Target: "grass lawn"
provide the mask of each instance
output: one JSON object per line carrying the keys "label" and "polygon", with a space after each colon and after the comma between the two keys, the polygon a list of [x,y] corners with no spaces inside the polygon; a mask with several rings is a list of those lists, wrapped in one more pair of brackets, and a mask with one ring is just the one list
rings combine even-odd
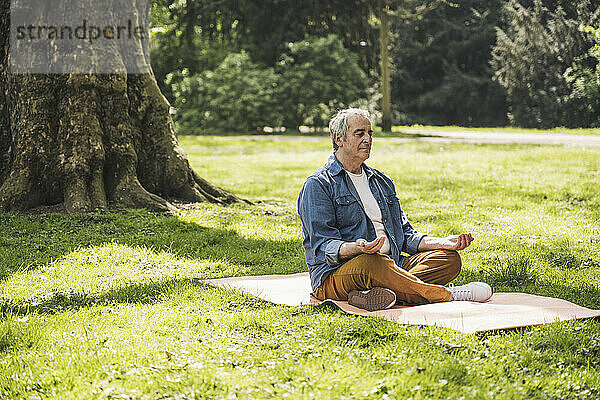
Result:
{"label": "grass lawn", "polygon": [[[403,326],[379,319],[350,316],[330,307],[283,307],[201,283],[206,278],[305,271],[299,220],[294,209],[298,191],[306,177],[323,163],[331,152],[327,137],[292,138],[180,137],[194,168],[205,177],[257,203],[224,207],[201,204],[189,206],[174,217],[139,211],[68,216],[56,215],[18,216],[0,213],[0,399],[234,399],[238,398],[349,399],[438,399],[600,398],[600,323],[593,319],[467,336],[444,328]],[[471,231],[477,239],[463,254],[464,267],[458,283],[476,279],[488,281],[498,291],[518,291],[564,298],[587,307],[600,308],[600,204],[600,149],[549,146],[403,143],[378,138],[368,164],[383,170],[395,180],[403,206],[416,230],[438,235]]]}

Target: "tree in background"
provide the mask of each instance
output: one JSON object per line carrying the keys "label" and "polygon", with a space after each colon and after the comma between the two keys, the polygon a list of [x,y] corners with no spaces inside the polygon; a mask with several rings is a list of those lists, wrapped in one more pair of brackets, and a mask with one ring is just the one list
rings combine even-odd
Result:
{"label": "tree in background", "polygon": [[573,64],[573,66],[566,71],[567,80],[573,87],[570,100],[579,108],[578,113],[588,119],[582,123],[586,126],[595,127],[600,127],[600,27],[582,26],[581,30],[586,33],[589,34],[594,43],[587,54],[577,58]]}
{"label": "tree in background", "polygon": [[506,105],[503,90],[492,78],[493,73],[489,65],[490,51],[495,42],[495,26],[498,21],[502,1],[467,0],[458,2],[458,7],[439,7],[417,19],[395,20],[391,28],[393,36],[391,50],[392,62],[392,94],[394,117],[396,123],[410,124],[419,123],[440,125],[493,126],[504,125],[506,121]]}
{"label": "tree in background", "polygon": [[359,68],[357,56],[343,46],[340,40],[334,35],[320,38],[308,38],[295,43],[290,43],[288,51],[281,57],[277,69],[281,73],[280,88],[278,95],[284,107],[282,111],[284,125],[295,128],[304,124],[320,127],[327,126],[327,122],[336,109],[344,108],[364,95],[367,84],[366,74]]}
{"label": "tree in background", "polygon": [[[230,1],[211,1],[201,0],[186,1],[164,0],[152,0],[151,59],[152,67],[161,90],[169,102],[173,103],[175,99],[171,91],[173,80],[184,75],[176,75],[186,70],[189,75],[193,75],[203,71],[215,69],[229,54],[239,52],[240,48],[235,39],[236,2]],[[165,84],[166,76],[172,73],[177,73],[171,79],[171,84]]]}
{"label": "tree in background", "polygon": [[168,74],[187,69],[190,76],[206,70],[213,70],[230,54],[245,51],[257,65],[267,68],[275,67],[281,55],[289,50],[289,43],[299,43],[307,37],[326,37],[332,33],[339,38],[345,48],[356,54],[358,65],[367,74],[377,68],[378,36],[376,21],[372,17],[377,3],[371,0],[355,0],[350,3],[345,0],[318,1],[314,0],[249,0],[245,1],[225,0],[204,0],[190,1],[158,0],[153,3],[153,37],[152,66],[163,91],[169,101],[174,102],[170,86],[164,83]]}
{"label": "tree in background", "polygon": [[265,126],[283,126],[294,128],[304,124],[315,126],[325,126],[330,115],[338,108],[345,107],[362,96],[367,83],[366,74],[359,68],[357,57],[342,45],[340,40],[334,35],[321,38],[308,38],[288,45],[288,49],[280,58],[276,68],[264,67],[252,61],[246,52],[230,54],[216,69],[189,76],[187,70],[180,76],[169,75],[168,81],[172,86],[177,127],[182,133],[195,133],[208,130],[241,132],[261,129]]}
{"label": "tree in background", "polygon": [[238,3],[239,20],[235,28],[241,47],[251,53],[254,60],[268,66],[272,65],[278,61],[281,54],[287,51],[288,43],[297,43],[308,37],[325,37],[336,34],[344,47],[357,55],[358,64],[364,72],[377,68],[378,28],[373,16],[376,11],[377,2],[372,0],[330,0],[326,1],[312,0],[249,0]]}
{"label": "tree in background", "polygon": [[581,24],[589,25],[597,16],[588,0],[580,4],[569,16],[561,5],[557,5],[555,9],[550,9],[540,0],[534,0],[531,8],[525,7],[516,0],[510,0],[504,7],[504,28],[497,30],[497,43],[493,50],[493,58],[492,63],[497,81],[505,88],[509,104],[509,117],[511,124],[518,126],[548,128],[558,126],[587,126],[589,121],[585,108],[580,107],[572,93],[574,89],[565,72],[571,67],[576,59],[587,52],[592,45],[586,36],[579,28]]}

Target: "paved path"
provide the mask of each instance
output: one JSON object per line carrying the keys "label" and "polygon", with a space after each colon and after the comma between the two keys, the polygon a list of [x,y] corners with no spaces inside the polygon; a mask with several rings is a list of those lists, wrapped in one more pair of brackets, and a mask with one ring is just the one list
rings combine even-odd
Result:
{"label": "paved path", "polygon": [[432,137],[417,137],[411,140],[430,142],[457,142],[480,143],[503,144],[512,144],[516,143],[531,144],[564,145],[590,147],[600,147],[600,135],[551,134],[539,133],[517,133],[495,132],[491,131],[487,132],[461,131],[437,131],[419,130],[411,129],[410,132],[415,133],[434,136]]}

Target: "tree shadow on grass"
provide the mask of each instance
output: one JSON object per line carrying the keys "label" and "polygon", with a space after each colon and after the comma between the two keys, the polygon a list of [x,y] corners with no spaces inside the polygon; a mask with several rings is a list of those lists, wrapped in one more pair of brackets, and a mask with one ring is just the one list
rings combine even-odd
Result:
{"label": "tree shadow on grass", "polygon": [[[48,314],[74,309],[115,304],[151,304],[165,299],[168,293],[175,288],[191,285],[203,291],[209,288],[200,280],[228,276],[275,274],[286,274],[306,271],[306,266],[301,244],[298,240],[270,240],[243,237],[231,229],[209,227],[193,222],[186,222],[175,216],[166,216],[138,210],[124,213],[111,213],[75,215],[50,214],[31,216],[19,216],[11,214],[0,214],[0,283],[19,272],[46,268],[51,263],[72,257],[74,261],[83,265],[106,261],[94,257],[103,257],[103,246],[120,245],[139,250],[143,253],[135,259],[128,259],[132,253],[127,253],[120,261],[125,269],[129,263],[140,263],[139,258],[149,257],[143,251],[147,249],[161,257],[158,253],[165,253],[177,259],[218,262],[201,264],[191,277],[174,279],[171,274],[157,281],[125,282],[121,285],[115,281],[115,288],[97,290],[84,294],[75,287],[49,290],[30,299],[16,302],[7,298],[0,298],[0,313],[27,314],[32,312]],[[228,219],[241,217],[234,211],[223,208],[224,215],[216,221],[226,223]],[[120,248],[108,250],[105,254],[118,260]],[[141,262],[148,262],[151,269],[155,263],[164,263],[151,258]],[[270,303],[253,298],[256,302],[253,307]],[[143,269],[144,265],[131,264],[132,267]]]}
{"label": "tree shadow on grass", "polygon": [[[74,215],[51,214],[32,216],[19,216],[11,214],[0,214],[0,282],[18,271],[37,269],[62,258],[75,251],[85,248],[109,244],[119,244],[127,246],[147,248],[155,252],[167,252],[178,258],[185,258],[193,260],[224,260],[238,266],[243,273],[251,275],[301,272],[306,270],[301,243],[297,240],[272,240],[249,238],[241,236],[231,229],[208,227],[192,222],[186,222],[175,216],[163,216],[144,211],[132,211],[125,213],[113,213]],[[217,270],[205,278],[221,277]],[[233,212],[225,219],[240,217]]]}
{"label": "tree shadow on grass", "polygon": [[223,309],[228,310],[252,309],[252,310],[273,308],[277,305],[239,291],[217,287],[204,282],[197,278],[183,278],[181,279],[167,279],[157,282],[150,282],[132,283],[127,285],[116,287],[100,293],[81,293],[75,292],[53,291],[46,293],[42,296],[28,300],[18,301],[13,301],[6,299],[0,299],[0,316],[13,315],[28,315],[32,313],[41,314],[54,314],[69,311],[75,311],[89,307],[108,307],[120,304],[130,304],[145,305],[154,304],[168,300],[175,293],[180,293],[185,290],[195,290],[210,293],[222,298],[223,304]]}

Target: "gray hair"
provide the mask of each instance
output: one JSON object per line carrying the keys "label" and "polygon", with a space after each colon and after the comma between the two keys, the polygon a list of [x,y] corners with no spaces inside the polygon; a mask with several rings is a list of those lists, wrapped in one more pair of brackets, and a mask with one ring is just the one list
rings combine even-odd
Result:
{"label": "gray hair", "polygon": [[371,123],[370,114],[367,110],[356,108],[349,108],[347,109],[341,110],[332,118],[329,123],[329,128],[334,151],[338,149],[338,145],[336,143],[336,139],[341,138],[345,139],[348,128],[348,117],[352,115],[358,115],[368,119]]}

